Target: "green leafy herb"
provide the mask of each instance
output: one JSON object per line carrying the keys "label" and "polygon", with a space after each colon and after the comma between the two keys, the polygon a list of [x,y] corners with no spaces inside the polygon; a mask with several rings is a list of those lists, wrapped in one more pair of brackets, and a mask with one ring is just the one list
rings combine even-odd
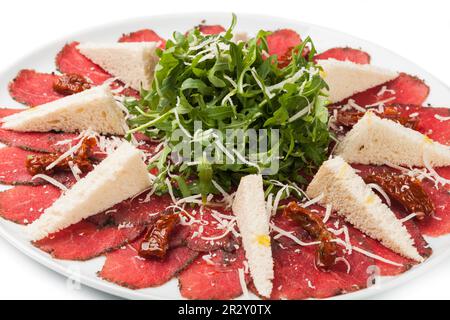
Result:
{"label": "green leafy herb", "polygon": [[[204,36],[196,29],[185,35],[175,32],[172,40],[168,40],[164,51],[158,51],[160,59],[156,69],[151,90],[141,92],[141,100],[127,101],[126,105],[132,115],[129,124],[132,132],[141,132],[153,139],[164,141],[166,146],[150,166],[158,169],[157,188],[158,192],[167,192],[167,177],[172,182],[175,192],[183,196],[217,193],[213,181],[228,190],[244,175],[255,173],[270,167],[273,161],[279,161],[279,171],[267,177],[265,181],[269,186],[272,179],[285,183],[305,184],[305,176],[311,175],[326,158],[329,141],[327,102],[322,90],[327,87],[321,76],[321,69],[314,64],[312,59],[316,52],[313,43],[309,37],[293,50],[290,63],[285,67],[279,67],[276,56],[268,56],[266,36],[271,33],[262,30],[252,40],[237,43],[233,41],[233,30],[236,20],[234,16],[231,26],[225,34]],[[249,150],[249,138],[245,137],[232,151],[233,155],[225,153],[225,157],[235,156],[242,161],[230,163],[218,163],[204,156],[187,162],[177,162],[170,156],[171,152],[188,143],[193,148],[200,146],[207,149],[211,145],[220,145],[211,129],[216,129],[225,137],[228,129],[246,130],[251,129],[279,129],[279,140],[262,154]],[[177,130],[182,130],[185,139],[181,141],[172,135]],[[196,124],[201,123],[201,130],[196,129]],[[258,156],[256,161],[251,160],[252,156]],[[232,139],[239,140],[239,133]],[[304,57],[307,47],[310,53]],[[219,155],[212,153],[213,158]]]}

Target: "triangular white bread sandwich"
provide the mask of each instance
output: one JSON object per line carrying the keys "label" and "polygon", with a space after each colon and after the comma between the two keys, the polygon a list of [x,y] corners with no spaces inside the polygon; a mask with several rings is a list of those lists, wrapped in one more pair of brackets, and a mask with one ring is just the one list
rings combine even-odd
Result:
{"label": "triangular white bread sandwich", "polygon": [[353,95],[367,90],[397,78],[399,74],[395,72],[366,64],[366,65],[357,64],[349,61],[340,61],[333,59],[316,61],[318,65],[322,66],[324,73],[324,79],[329,87],[328,98],[331,103],[339,102]]}
{"label": "triangular white bread sandwich", "polygon": [[355,170],[340,157],[336,157],[323,163],[319,170],[308,187],[306,192],[309,197],[314,198],[323,195],[319,201],[322,205],[326,205],[330,204],[337,213],[345,218],[345,220],[370,237],[380,241],[384,246],[405,257],[418,261],[424,261],[418,252],[411,237],[406,228],[390,209],[381,200],[363,180],[361,177],[356,174]]}
{"label": "triangular white bread sandwich", "polygon": [[67,191],[48,208],[44,212],[40,218],[27,227],[32,240],[39,240],[53,233],[63,229],[84,219],[101,212],[139,193],[148,188],[151,184],[151,180],[146,165],[142,159],[142,152],[127,142],[125,142],[98,165],[94,169]]}
{"label": "triangular white bread sandwich", "polygon": [[259,294],[265,297],[270,297],[274,275],[269,223],[264,194],[262,175],[248,175],[241,179],[233,204],[232,208],[237,220],[237,222],[241,235],[245,252],[253,282]]}
{"label": "triangular white bread sandwich", "polygon": [[155,67],[159,59],[156,54],[156,50],[158,46],[158,42],[138,42],[134,43],[128,42],[122,43],[112,43],[108,44],[92,43],[82,43],[77,46],[78,50],[85,56],[111,74],[130,86],[134,89],[139,90],[142,88],[149,89],[152,81]]}
{"label": "triangular white bread sandwich", "polygon": [[433,167],[446,166],[450,165],[450,147],[441,144],[434,141],[417,131],[405,127],[398,123],[391,120],[380,118],[372,112],[367,112],[354,126],[346,135],[336,148],[335,153],[340,156],[349,163],[372,164],[377,165],[389,164],[424,167]]}
{"label": "triangular white bread sandwich", "polygon": [[104,85],[92,88],[79,93],[62,98],[3,118],[2,128],[16,131],[31,132],[43,132],[54,131],[75,132],[90,129],[102,134],[124,135],[126,132],[126,125],[124,113],[118,105],[113,96],[109,86]]}

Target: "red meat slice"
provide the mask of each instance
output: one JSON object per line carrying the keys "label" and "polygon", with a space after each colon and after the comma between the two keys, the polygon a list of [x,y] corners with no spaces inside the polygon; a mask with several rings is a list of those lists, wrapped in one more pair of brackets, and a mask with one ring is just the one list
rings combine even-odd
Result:
{"label": "red meat slice", "polygon": [[398,112],[403,117],[410,118],[413,120],[417,120],[416,130],[426,135],[436,141],[443,144],[450,145],[450,120],[445,120],[450,118],[450,108],[430,107],[426,107],[417,105],[405,104],[394,104],[387,106],[391,109]]}
{"label": "red meat slice", "polygon": [[339,281],[334,278],[332,273],[319,271],[315,267],[315,248],[290,246],[282,248],[278,245],[274,245],[272,250],[274,261],[274,269],[275,277],[273,281],[273,287],[271,299],[304,299],[312,297],[319,298],[324,298],[340,294],[341,293]]}
{"label": "red meat slice", "polygon": [[163,49],[165,48],[165,40],[158,35],[157,33],[152,30],[148,29],[143,29],[127,34],[123,34],[119,40],[117,41],[122,42],[160,42],[162,43],[158,46]]}
{"label": "red meat slice", "polygon": [[[424,189],[434,204],[435,208],[435,217],[428,217],[421,221],[416,222],[421,234],[436,237],[450,233],[450,197],[448,184],[447,186],[436,186],[435,183],[425,178],[422,183]],[[354,165],[360,172],[359,174],[363,176],[371,172],[379,172],[380,170],[395,171],[395,170],[388,167],[379,167],[359,165]],[[442,168],[436,168],[437,173],[442,177],[446,179],[450,179],[450,167],[444,167]],[[418,235],[412,234],[414,239],[416,239],[416,244],[423,242],[418,240]],[[428,247],[425,242],[422,247]],[[419,246],[419,253],[421,253],[421,246]],[[426,250],[424,256],[427,256]],[[403,214],[404,217],[407,214]]]}
{"label": "red meat slice", "polygon": [[221,33],[226,31],[224,27],[220,25],[199,25],[198,28],[201,33],[205,35],[213,35]]}
{"label": "red meat slice", "polygon": [[332,48],[321,53],[316,55],[314,58],[315,61],[319,60],[334,59],[341,61],[345,61],[347,60],[359,64],[370,64],[371,58],[369,54],[361,50],[347,47],[342,48]]}
{"label": "red meat slice", "polygon": [[427,136],[436,141],[443,144],[450,145],[450,121],[444,119],[450,117],[450,108],[444,108],[426,107],[415,105],[402,105],[399,104],[390,106],[399,112],[403,116],[419,120],[415,129],[420,132],[427,135]]}
{"label": "red meat slice", "polygon": [[147,225],[155,221],[164,210],[171,204],[171,200],[169,196],[162,196],[152,195],[149,200],[144,202],[147,195],[147,193],[138,196],[124,201],[118,204],[102,213],[96,215],[89,218],[90,221],[100,226],[109,225],[121,226],[126,225],[131,225],[135,226],[142,225]]}
{"label": "red meat slice", "polygon": [[[231,232],[227,232],[226,227],[221,226],[218,220],[214,218],[213,213],[210,209],[204,208],[200,213],[198,209],[191,213],[195,219],[190,228],[190,233],[186,241],[189,248],[196,251],[207,252],[219,249],[232,252],[236,250],[236,246],[238,242]],[[222,210],[221,214],[231,215],[231,213],[224,210]],[[221,219],[225,222],[230,220],[225,219]],[[203,238],[212,238],[211,240]],[[225,233],[226,235],[222,237]]]}
{"label": "red meat slice", "polygon": [[54,258],[66,260],[88,260],[121,247],[126,244],[136,239],[143,231],[143,227],[125,228],[119,229],[116,227],[111,227],[99,228],[90,222],[82,221],[46,238],[33,243],[38,248],[52,255]]}
{"label": "red meat slice", "polygon": [[283,65],[287,64],[290,58],[291,53],[290,51],[295,47],[299,45],[302,41],[300,35],[293,30],[289,29],[280,29],[267,36],[267,42],[269,51],[269,55],[277,55],[278,61]]}
{"label": "red meat slice", "polygon": [[[417,262],[403,257],[390,250],[377,241],[367,238],[368,247],[366,248],[374,253],[396,263],[402,264],[402,266],[395,266],[391,264],[384,263],[380,261],[376,261],[377,266],[380,268],[382,275],[396,275],[405,272],[417,263]],[[429,257],[432,253],[432,250],[423,237],[421,231],[418,227],[423,222],[418,222],[418,225],[416,224],[415,220],[410,220],[404,223],[404,224],[411,236],[420,255],[425,258]],[[355,165],[354,167],[359,170],[358,174],[363,177],[369,174],[377,173],[383,171],[395,172],[395,170],[387,167],[378,167],[362,165]],[[403,218],[408,215],[398,204],[393,203],[391,209],[399,219]],[[434,218],[426,218],[427,223],[437,221]],[[428,183],[424,182],[424,187]]]}
{"label": "red meat slice", "polygon": [[55,143],[66,140],[75,139],[77,135],[68,133],[56,133],[50,132],[46,133],[36,132],[19,132],[10,130],[0,129],[0,142],[5,144],[11,147],[18,147],[27,150],[35,151],[40,152],[63,152],[67,150],[67,145],[59,145]]}
{"label": "red meat slice", "polygon": [[[244,267],[244,263],[245,257],[243,249],[239,249],[234,255],[220,250],[215,251],[207,255],[200,256],[184,271],[180,274],[179,279],[180,292],[183,297],[190,299],[218,299],[222,300],[235,298],[242,295],[242,288],[240,283],[238,269]],[[250,277],[246,277],[247,283]]]}
{"label": "red meat slice", "polygon": [[56,65],[59,71],[63,73],[73,73],[81,75],[91,80],[95,85],[99,85],[111,77],[111,75],[80,53],[76,47],[80,43],[76,42],[72,42],[65,45],[61,51],[58,54],[56,58]]}
{"label": "red meat slice", "polygon": [[54,74],[40,73],[33,70],[21,70],[11,83],[9,85],[9,91],[12,98],[19,102],[31,107],[54,101],[64,96],[53,90],[53,82],[59,77]]}
{"label": "red meat slice", "polygon": [[[59,71],[63,73],[75,73],[83,76],[90,80],[95,85],[100,85],[112,77],[110,74],[97,65],[80,53],[76,46],[80,43],[76,42],[71,42],[73,43],[66,44],[56,57],[56,65]],[[139,98],[139,92],[131,88],[125,88],[119,93],[123,95]],[[111,85],[112,90],[116,90],[123,87],[123,83],[119,81],[114,81]]]}
{"label": "red meat slice", "polygon": [[[430,89],[423,81],[416,77],[403,73],[401,73],[398,78],[383,85],[378,86],[361,93],[355,95],[348,99],[353,99],[359,106],[366,106],[378,103],[394,97],[396,98],[388,101],[389,104],[393,104],[397,103],[402,104],[411,104],[422,105],[428,96]],[[383,87],[384,85],[388,90],[379,96],[379,94]],[[393,92],[389,91],[389,90],[393,90]]]}
{"label": "red meat slice", "polygon": [[104,266],[98,275],[105,280],[115,283],[119,285],[133,289],[138,289],[159,286],[167,282],[188,266],[197,257],[197,253],[185,247],[181,247],[170,250],[165,258],[162,260],[155,259],[151,260],[144,259],[138,255],[137,247],[140,242],[138,239],[136,242],[106,255],[106,260]]}
{"label": "red meat slice", "polygon": [[[0,149],[0,183],[11,185],[36,185],[47,184],[47,182],[41,179],[32,180],[33,176],[29,174],[25,166],[26,158],[30,155],[35,155],[40,154],[35,152],[27,151],[14,147],[6,147]],[[67,186],[71,185],[76,181],[71,173],[63,172],[53,174],[53,178]]]}
{"label": "red meat slice", "polygon": [[[351,254],[342,252],[340,255],[351,265],[348,271],[345,261],[339,261],[330,271],[324,271],[315,267],[316,246],[302,246],[296,245],[292,240],[282,237],[276,240],[273,245],[274,266],[275,276],[273,283],[272,299],[294,299],[317,298],[324,298],[361,289],[367,286],[370,275],[367,271],[374,263],[373,259],[354,251]],[[291,232],[297,237],[305,242],[309,242],[313,241],[305,232],[294,223],[279,215],[273,220],[276,225],[286,231]],[[365,240],[356,230],[339,218],[333,218],[326,224],[331,228],[336,229],[335,224],[338,220],[340,227],[345,225],[348,229],[351,236],[351,242],[355,245],[360,246],[364,244]],[[318,214],[323,215],[323,209],[316,206],[311,209],[318,210]]]}
{"label": "red meat slice", "polygon": [[2,122],[2,118],[3,118],[16,113],[19,112],[26,110],[27,109],[18,109],[4,108],[0,108],[0,123]]}
{"label": "red meat slice", "polygon": [[26,224],[31,223],[35,220],[40,217],[44,210],[52,205],[55,200],[60,196],[61,192],[59,189],[50,185],[44,185],[42,186],[17,186],[11,189],[1,192],[0,193],[0,216],[8,220],[21,224]]}
{"label": "red meat slice", "polygon": [[[175,233],[171,237],[173,240],[172,246],[187,245],[191,250],[203,252],[208,252],[213,250],[222,249],[230,252],[236,250],[236,247],[239,243],[230,232],[225,237],[221,237],[227,230],[219,228],[220,224],[217,220],[213,218],[209,209],[205,208],[202,215],[197,209],[190,213],[194,216],[195,222],[190,225],[180,225]],[[172,203],[171,198],[166,195],[162,196],[152,195],[148,201],[144,201],[147,195],[145,193],[134,198],[122,202],[104,212],[88,218],[89,221],[99,226],[111,225],[120,226],[129,226],[148,225],[153,223]],[[220,239],[214,240],[205,240],[200,237],[220,237]]]}

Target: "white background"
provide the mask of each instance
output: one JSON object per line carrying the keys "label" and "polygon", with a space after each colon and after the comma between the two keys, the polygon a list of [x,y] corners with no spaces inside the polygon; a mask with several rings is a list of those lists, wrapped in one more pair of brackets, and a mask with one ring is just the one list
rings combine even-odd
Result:
{"label": "white background", "polygon": [[[2,43],[0,51],[0,70],[35,48],[77,31],[116,20],[160,14],[205,11],[214,11],[270,14],[316,24],[343,31],[386,47],[423,67],[445,83],[450,85],[450,44],[449,40],[450,28],[450,3],[445,0],[416,1],[412,0],[378,0],[374,1],[348,0],[296,0],[292,1],[282,0],[208,0],[172,0],[166,1],[108,0],[83,0],[67,1],[45,0],[34,1],[2,0],[0,6],[0,39]],[[34,262],[0,239],[0,299],[109,299],[113,297],[85,287],[75,290],[68,287],[64,278]],[[443,263],[430,272],[399,288],[375,297],[383,299],[450,299],[450,260]]]}

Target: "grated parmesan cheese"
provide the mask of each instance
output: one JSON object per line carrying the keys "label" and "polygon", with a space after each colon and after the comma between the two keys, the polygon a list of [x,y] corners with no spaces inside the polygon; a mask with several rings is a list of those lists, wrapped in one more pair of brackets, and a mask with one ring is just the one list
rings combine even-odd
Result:
{"label": "grated parmesan cheese", "polygon": [[65,192],[68,191],[68,188],[64,185],[55,179],[47,175],[43,174],[36,174],[38,175],[34,175],[31,180],[34,180],[39,178],[44,180],[57,187]]}

